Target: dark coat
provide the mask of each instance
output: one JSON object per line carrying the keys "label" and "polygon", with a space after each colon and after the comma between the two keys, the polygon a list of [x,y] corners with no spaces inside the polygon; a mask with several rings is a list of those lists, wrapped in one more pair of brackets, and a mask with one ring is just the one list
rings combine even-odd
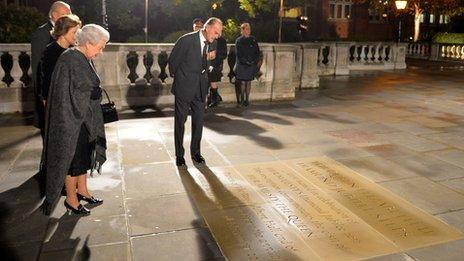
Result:
{"label": "dark coat", "polygon": [[175,44],[173,49],[169,57],[169,70],[170,74],[174,79],[171,92],[176,96],[184,100],[192,100],[200,90],[201,98],[205,102],[208,91],[208,77],[207,68],[204,68],[203,64],[203,60],[199,34],[201,31],[186,34],[179,38]]}
{"label": "dark coat", "polygon": [[51,212],[59,196],[70,167],[75,151],[80,130],[83,123],[89,132],[89,142],[95,143],[95,151],[92,155],[92,170],[101,171],[101,165],[106,161],[106,142],[102,111],[100,106],[101,95],[97,98],[91,99],[92,91],[100,88],[100,80],[96,72],[87,59],[82,53],[74,48],[70,48],[59,57],[52,76],[47,105],[46,126],[46,132],[43,163],[46,167],[46,197],[43,205],[46,214]]}
{"label": "dark coat", "polygon": [[47,100],[48,98],[49,88],[51,81],[52,74],[59,56],[67,49],[62,47],[55,41],[51,42],[53,43],[48,44],[43,53],[38,70],[37,75],[37,89],[38,95],[41,100]]}
{"label": "dark coat", "polygon": [[214,41],[211,45],[211,50],[209,51],[216,51],[216,55],[215,59],[211,61],[212,70],[210,73],[209,78],[210,76],[210,81],[214,82],[218,82],[221,80],[223,68],[223,62],[224,60],[227,56],[227,43],[225,39],[221,37],[220,37]]}
{"label": "dark coat", "polygon": [[50,34],[53,27],[50,21],[38,27],[32,35],[31,40],[31,61],[32,77],[32,81],[34,86],[35,98],[35,110],[34,119],[35,117],[34,125],[42,130],[44,129],[45,119],[45,109],[42,102],[40,91],[37,87],[37,73],[39,65],[39,62],[42,56],[43,52],[48,44],[53,41],[53,39]]}
{"label": "dark coat", "polygon": [[235,72],[237,80],[250,81],[254,78],[256,74],[258,69],[257,64],[259,60],[260,52],[258,44],[256,40],[253,36],[246,37],[240,36],[236,41],[236,58]]}

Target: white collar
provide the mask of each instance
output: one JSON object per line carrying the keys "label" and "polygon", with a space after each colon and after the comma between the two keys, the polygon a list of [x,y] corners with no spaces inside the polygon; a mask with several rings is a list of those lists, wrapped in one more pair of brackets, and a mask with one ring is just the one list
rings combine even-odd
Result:
{"label": "white collar", "polygon": [[203,29],[199,31],[200,39],[201,43],[204,44],[206,40],[205,36],[203,34]]}

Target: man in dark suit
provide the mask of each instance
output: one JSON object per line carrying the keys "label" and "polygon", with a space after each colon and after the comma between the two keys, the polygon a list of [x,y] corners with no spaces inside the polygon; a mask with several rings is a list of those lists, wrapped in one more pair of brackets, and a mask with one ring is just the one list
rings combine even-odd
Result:
{"label": "man in dark suit", "polygon": [[205,104],[208,93],[208,70],[209,66],[208,57],[210,60],[208,49],[210,44],[222,34],[222,23],[220,19],[214,17],[207,20],[202,30],[184,35],[178,39],[169,57],[169,71],[174,80],[172,87],[172,92],[175,96],[175,134],[176,166],[185,166],[183,139],[186,120],[190,109],[192,112],[192,137],[190,147],[191,156],[194,163],[201,164],[205,164],[205,159],[201,156],[200,146],[202,134]]}
{"label": "man in dark suit", "polygon": [[49,20],[48,22],[38,27],[32,35],[31,40],[31,56],[32,78],[35,90],[36,104],[35,116],[36,120],[36,125],[41,131],[42,139],[44,136],[44,126],[45,108],[45,104],[44,100],[48,97],[42,97],[42,93],[40,87],[37,83],[37,73],[40,59],[45,48],[49,43],[53,41],[50,32],[52,29],[56,20],[60,17],[64,15],[71,14],[70,6],[66,3],[61,1],[56,1],[51,5],[49,13]]}

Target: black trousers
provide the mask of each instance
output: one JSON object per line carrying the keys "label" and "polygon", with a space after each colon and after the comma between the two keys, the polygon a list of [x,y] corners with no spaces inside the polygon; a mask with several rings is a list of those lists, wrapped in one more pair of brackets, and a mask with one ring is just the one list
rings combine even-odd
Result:
{"label": "black trousers", "polygon": [[187,100],[180,98],[182,97],[175,96],[175,141],[176,157],[184,157],[185,151],[183,146],[183,142],[185,129],[185,123],[190,109],[191,111],[192,131],[192,135],[190,147],[190,151],[192,156],[200,153],[200,146],[202,135],[204,117],[205,105],[205,101],[202,100],[200,90],[195,97],[191,100]]}

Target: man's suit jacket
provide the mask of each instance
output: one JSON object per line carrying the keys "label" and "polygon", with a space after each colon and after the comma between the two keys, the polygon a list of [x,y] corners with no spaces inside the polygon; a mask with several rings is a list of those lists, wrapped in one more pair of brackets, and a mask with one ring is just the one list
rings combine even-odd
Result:
{"label": "man's suit jacket", "polygon": [[34,84],[37,79],[37,68],[41,58],[43,52],[48,44],[53,41],[52,36],[51,38],[50,32],[53,27],[50,21],[38,27],[32,35],[31,40],[31,59],[32,73]]}
{"label": "man's suit jacket", "polygon": [[199,91],[201,96],[202,101],[205,101],[208,91],[208,78],[207,67],[204,69],[202,53],[200,42],[200,35],[201,31],[186,34],[179,38],[175,44],[173,49],[169,57],[169,70],[170,74],[174,79],[171,92],[176,96],[184,100],[191,101]]}
{"label": "man's suit jacket", "polygon": [[35,98],[35,110],[34,119],[35,117],[34,125],[44,131],[45,113],[45,109],[42,101],[48,97],[43,97],[41,86],[38,85],[37,76],[38,69],[39,65],[43,52],[48,44],[53,41],[50,32],[53,27],[50,21],[38,27],[36,31],[32,34],[31,41],[31,57],[32,81],[34,86]]}

